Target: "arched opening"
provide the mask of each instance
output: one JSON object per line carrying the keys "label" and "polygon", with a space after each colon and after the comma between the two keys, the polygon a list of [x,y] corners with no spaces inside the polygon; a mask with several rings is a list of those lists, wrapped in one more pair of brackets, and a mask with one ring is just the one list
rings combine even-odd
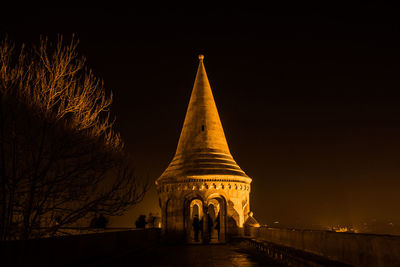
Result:
{"label": "arched opening", "polygon": [[203,241],[203,223],[204,219],[203,204],[202,200],[198,199],[192,199],[188,204],[188,210],[187,215],[185,219],[186,222],[185,226],[186,230],[186,238],[188,243],[202,243]]}
{"label": "arched opening", "polygon": [[226,203],[225,199],[221,196],[217,196],[209,199],[207,203],[207,238],[210,243],[218,243],[225,242],[226,238]]}
{"label": "arched opening", "polygon": [[164,218],[165,230],[165,234],[170,234],[174,232],[175,228],[174,213],[173,204],[173,200],[169,199],[168,199],[165,206],[165,214]]}

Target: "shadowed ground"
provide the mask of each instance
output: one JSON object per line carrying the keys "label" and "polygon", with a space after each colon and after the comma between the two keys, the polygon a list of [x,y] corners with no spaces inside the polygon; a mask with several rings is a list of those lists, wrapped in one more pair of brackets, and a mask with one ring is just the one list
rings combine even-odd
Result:
{"label": "shadowed ground", "polygon": [[241,266],[245,267],[256,266],[278,266],[271,262],[266,262],[266,259],[261,259],[251,255],[245,250],[230,244],[223,245],[166,245],[157,247],[150,250],[142,251],[138,253],[131,253],[112,260],[103,265],[112,266],[208,266]]}

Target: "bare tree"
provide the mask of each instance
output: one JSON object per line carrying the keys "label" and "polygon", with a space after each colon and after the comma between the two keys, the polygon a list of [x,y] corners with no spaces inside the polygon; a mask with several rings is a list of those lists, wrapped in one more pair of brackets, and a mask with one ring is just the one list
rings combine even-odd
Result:
{"label": "bare tree", "polygon": [[108,215],[121,215],[128,207],[141,201],[148,188],[148,183],[140,183],[134,175],[130,160],[124,152],[124,144],[119,134],[114,130],[113,122],[110,118],[110,106],[112,102],[112,92],[108,96],[102,82],[85,67],[85,59],[77,54],[77,41],[74,37],[67,45],[60,36],[54,45],[43,37],[38,46],[27,49],[24,45],[18,50],[5,38],[0,45],[0,236],[0,240],[24,239],[55,235],[62,226],[72,225],[98,211]]}

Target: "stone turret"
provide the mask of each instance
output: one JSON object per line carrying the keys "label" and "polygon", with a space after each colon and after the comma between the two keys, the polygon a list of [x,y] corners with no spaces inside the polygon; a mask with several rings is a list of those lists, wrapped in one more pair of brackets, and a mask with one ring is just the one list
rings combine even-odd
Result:
{"label": "stone turret", "polygon": [[[200,54],[198,68],[190,100],[175,155],[168,167],[156,181],[162,212],[162,227],[164,232],[185,236],[187,241],[191,242],[193,233],[192,220],[195,212],[203,221],[204,234],[201,239],[205,242],[217,241],[224,242],[227,236],[240,233],[244,222],[247,218],[250,211],[249,202],[250,185],[252,181],[238,165],[233,158],[230,152],[203,62],[204,56]],[[208,226],[211,222],[216,225],[218,220],[220,224],[220,230],[217,237],[212,229],[210,230]]]}

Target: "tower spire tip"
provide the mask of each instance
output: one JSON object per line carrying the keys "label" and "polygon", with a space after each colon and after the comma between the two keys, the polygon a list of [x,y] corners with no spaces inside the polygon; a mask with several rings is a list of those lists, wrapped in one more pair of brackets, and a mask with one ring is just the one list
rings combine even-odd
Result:
{"label": "tower spire tip", "polygon": [[199,54],[198,56],[199,60],[203,60],[204,59],[204,55],[203,54]]}

